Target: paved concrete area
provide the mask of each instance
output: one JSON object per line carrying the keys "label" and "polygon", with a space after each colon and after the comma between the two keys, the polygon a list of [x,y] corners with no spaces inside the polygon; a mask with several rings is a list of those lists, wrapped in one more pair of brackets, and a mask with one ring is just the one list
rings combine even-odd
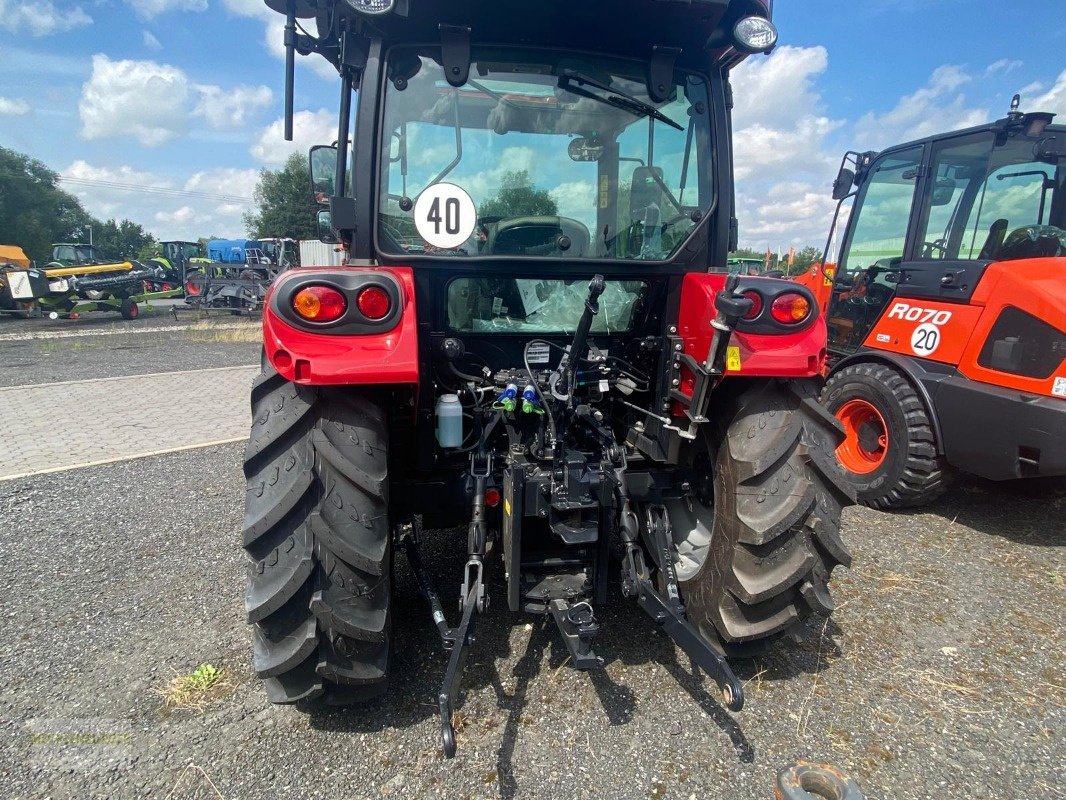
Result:
{"label": "paved concrete area", "polygon": [[0,388],[0,480],[99,464],[215,444],[244,440],[250,427],[249,390],[258,366],[241,366]]}

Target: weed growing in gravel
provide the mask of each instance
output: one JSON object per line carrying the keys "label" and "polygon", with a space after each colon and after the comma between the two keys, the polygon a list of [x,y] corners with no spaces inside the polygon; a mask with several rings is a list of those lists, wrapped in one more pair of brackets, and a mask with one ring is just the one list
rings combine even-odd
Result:
{"label": "weed growing in gravel", "polygon": [[166,709],[189,708],[201,711],[209,701],[218,697],[231,686],[226,670],[204,662],[189,674],[175,676],[170,682],[163,693],[164,706]]}

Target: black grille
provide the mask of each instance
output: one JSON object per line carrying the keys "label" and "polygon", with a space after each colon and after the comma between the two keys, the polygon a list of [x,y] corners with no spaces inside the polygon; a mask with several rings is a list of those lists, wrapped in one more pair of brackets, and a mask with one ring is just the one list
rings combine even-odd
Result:
{"label": "black grille", "polygon": [[1017,308],[1006,307],[995,323],[978,358],[978,364],[986,368],[1031,378],[1046,379],[1054,373],[1066,357],[1066,333]]}

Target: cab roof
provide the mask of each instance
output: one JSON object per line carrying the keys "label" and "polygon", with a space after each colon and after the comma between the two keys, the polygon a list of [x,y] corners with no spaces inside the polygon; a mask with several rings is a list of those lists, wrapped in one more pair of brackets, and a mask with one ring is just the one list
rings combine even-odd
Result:
{"label": "cab roof", "polygon": [[[721,33],[743,16],[754,15],[770,18],[770,0],[575,0],[532,3],[527,0],[397,0],[397,9],[406,5],[407,16],[395,12],[373,17],[362,15],[337,0],[297,0],[298,17],[334,11],[365,24],[367,31],[377,30],[388,43],[439,43],[441,24],[468,27],[472,44],[508,44],[613,54],[626,57],[651,57],[653,47],[681,48],[676,62],[679,66],[706,67],[708,59],[730,66],[742,60],[746,55],[735,50]],[[283,11],[286,0],[266,0],[272,9]]]}

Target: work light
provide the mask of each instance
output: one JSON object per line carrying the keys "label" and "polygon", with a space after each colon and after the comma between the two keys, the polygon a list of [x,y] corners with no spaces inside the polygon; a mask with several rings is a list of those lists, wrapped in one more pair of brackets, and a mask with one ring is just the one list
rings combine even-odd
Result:
{"label": "work light", "polygon": [[765,18],[757,16],[749,16],[741,18],[734,26],[733,35],[738,49],[753,53],[769,51],[776,43],[778,38],[777,29],[771,21]]}

